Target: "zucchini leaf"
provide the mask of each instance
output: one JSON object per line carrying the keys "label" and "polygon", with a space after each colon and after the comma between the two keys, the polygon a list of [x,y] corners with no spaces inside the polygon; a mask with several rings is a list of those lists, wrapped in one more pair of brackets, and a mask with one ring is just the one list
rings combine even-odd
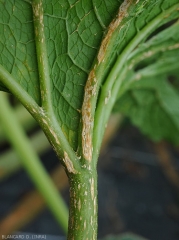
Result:
{"label": "zucchini leaf", "polygon": [[[23,96],[27,95],[43,108],[50,102],[51,115],[57,120],[63,133],[70,145],[75,151],[77,150],[82,126],[81,119],[83,119],[84,128],[89,128],[84,122],[82,106],[85,98],[84,93],[88,90],[84,88],[90,75],[95,70],[95,76],[93,80],[97,81],[98,87],[91,86],[89,94],[92,98],[95,97],[95,101],[92,105],[93,111],[98,110],[98,98],[109,75],[116,63],[117,59],[122,58],[120,69],[127,64],[133,64],[132,57],[135,63],[136,56],[131,57],[135,49],[140,48],[140,45],[153,35],[157,34],[156,30],[169,22],[174,21],[179,17],[179,0],[109,0],[54,0],[50,1],[46,0],[0,0],[0,32],[1,36],[0,41],[0,89],[11,92],[22,101]],[[157,64],[151,65],[142,70],[155,72],[158,68]],[[91,128],[95,125],[93,116],[90,124]],[[28,108],[29,102],[22,103]],[[87,129],[82,134],[87,136]],[[162,57],[156,54],[156,59]],[[106,122],[100,125],[104,128]],[[128,82],[128,77],[126,76],[125,82]],[[115,84],[111,81],[111,87]],[[15,83],[16,89],[12,89]],[[133,75],[137,76],[135,70]],[[133,66],[129,72],[132,72]],[[143,53],[147,46],[144,47]],[[145,72],[140,73],[145,75]],[[33,115],[33,110],[30,110]],[[135,66],[140,67],[134,63]]]}
{"label": "zucchini leaf", "polygon": [[179,63],[179,22],[176,23],[165,29],[138,47],[131,55],[128,60],[129,62],[129,70],[127,80],[120,89],[117,102],[114,108],[114,111],[120,111],[130,118],[133,124],[140,128],[141,131],[155,141],[159,141],[165,138],[175,144],[179,144]]}
{"label": "zucchini leaf", "polygon": [[[79,127],[80,115],[80,111],[82,104],[85,84],[90,68],[99,46],[104,31],[116,13],[118,8],[121,4],[121,0],[106,1],[95,1],[84,0],[76,1],[72,0],[68,1],[64,0],[60,1],[56,0],[49,1],[43,0],[44,22],[44,27],[46,42],[46,46],[50,76],[50,88],[53,107],[54,113],[66,137],[75,150],[77,146],[77,131]],[[0,7],[1,11],[0,18],[0,63],[32,98],[40,105],[42,104],[42,94],[40,88],[40,74],[38,66],[38,57],[42,57],[38,51],[38,47],[35,40],[35,28],[32,4],[36,1],[14,0],[0,0]],[[11,91],[0,81],[0,90]]]}

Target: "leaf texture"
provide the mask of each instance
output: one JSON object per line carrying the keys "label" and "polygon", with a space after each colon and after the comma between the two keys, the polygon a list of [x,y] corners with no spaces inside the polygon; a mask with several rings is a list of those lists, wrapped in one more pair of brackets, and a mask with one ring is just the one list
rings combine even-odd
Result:
{"label": "leaf texture", "polygon": [[[118,11],[121,4],[121,20],[118,30],[111,43],[112,47],[108,49],[108,53],[104,53],[107,59],[104,67],[105,71],[102,75],[101,85],[105,80],[116,60],[116,58],[122,54],[134,38],[146,27],[162,13],[179,2],[178,0],[154,0],[135,1],[105,0],[61,0],[63,1],[55,0],[50,1],[43,0],[45,38],[50,74],[50,78],[52,102],[54,114],[71,146],[76,150],[78,142],[78,134],[80,127],[81,111],[84,93],[84,88],[89,74],[99,50],[102,38],[107,32],[108,26]],[[37,59],[37,47],[35,41],[35,30],[33,20],[32,1],[24,0],[0,0],[0,31],[1,35],[0,42],[0,63],[29,94],[40,106],[42,103],[42,93],[40,87],[39,73]],[[178,18],[179,14],[177,10],[164,17],[156,27],[157,28],[169,21]],[[124,4],[129,4],[128,12],[123,12]],[[6,86],[0,84],[1,90],[6,90]],[[143,42],[150,36],[146,35],[142,40]],[[151,34],[156,29],[151,29]]]}
{"label": "leaf texture", "polygon": [[[80,113],[83,98],[84,88],[88,73],[95,56],[105,29],[115,14],[120,4],[118,0],[112,1],[108,9],[109,1],[89,1],[85,0],[79,1],[54,0],[52,1],[43,1],[46,43],[50,68],[51,86],[53,100],[53,105],[56,116],[61,125],[62,129],[72,146],[76,149],[77,139],[76,131],[79,127]],[[0,40],[0,64],[5,67],[29,94],[36,100],[38,104],[41,104],[40,87],[36,51],[33,21],[33,14],[30,2],[21,0],[8,0],[10,1],[0,0],[0,7],[1,11],[0,20],[0,31],[2,36]],[[5,86],[1,86],[1,90],[5,90]],[[105,10],[104,18],[102,13]]]}
{"label": "leaf texture", "polygon": [[156,141],[167,139],[175,144],[179,144],[179,69],[178,65],[179,59],[179,21],[161,32],[143,44],[129,56],[129,66],[130,74],[128,71],[128,79],[123,86],[119,94],[119,98],[114,109],[122,112],[130,118],[133,124],[140,128],[143,133],[147,135],[152,139]]}
{"label": "leaf texture", "polygon": [[5,67],[8,72],[12,74],[12,75],[31,96],[39,103],[40,101],[40,95],[38,77],[36,54],[34,38],[33,19],[32,10],[31,5],[24,1],[16,0],[4,1],[0,0],[0,32],[1,36],[0,41],[0,64]]}

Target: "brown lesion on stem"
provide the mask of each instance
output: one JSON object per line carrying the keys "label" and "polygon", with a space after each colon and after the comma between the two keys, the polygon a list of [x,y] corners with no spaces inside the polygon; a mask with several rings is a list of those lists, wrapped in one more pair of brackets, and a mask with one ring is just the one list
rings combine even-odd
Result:
{"label": "brown lesion on stem", "polygon": [[[34,25],[35,35],[37,42],[43,44],[45,42],[44,29],[44,25],[43,12],[43,8],[42,1],[40,0],[38,1],[34,1],[33,0],[32,5],[34,20],[35,24]],[[44,63],[44,59],[43,59],[44,57],[42,53],[42,56],[39,56],[39,60],[40,64],[42,64]]]}
{"label": "brown lesion on stem", "polygon": [[49,64],[48,59],[48,55],[46,43],[45,33],[44,22],[44,18],[43,1],[41,0],[34,0],[32,1],[32,5],[34,20],[34,32],[35,38],[36,50],[37,56],[36,54],[38,64],[40,89],[41,97],[41,103],[42,107],[48,111],[53,111],[51,93],[51,82]]}
{"label": "brown lesion on stem", "polygon": [[79,174],[73,175],[71,175],[69,179],[70,185],[70,212],[69,223],[68,240],[75,239],[85,239],[94,240],[98,238],[96,238],[97,232],[97,200],[96,202],[97,195],[97,178],[96,171],[89,172],[87,170]]}
{"label": "brown lesion on stem", "polygon": [[84,100],[82,108],[82,125],[83,123],[82,130],[82,143],[83,155],[86,160],[91,161],[92,157],[93,148],[92,141],[92,132],[94,120],[92,116],[92,110],[91,101],[91,97],[95,96],[96,94],[96,86],[97,88],[96,82],[95,69],[93,69],[90,73],[85,87],[85,91]]}
{"label": "brown lesion on stem", "polygon": [[[99,63],[103,62],[105,57],[106,50],[110,42],[111,37],[112,35],[119,26],[124,18],[125,17],[127,17],[128,13],[128,9],[133,1],[134,0],[127,0],[123,2],[120,7],[116,18],[110,23],[107,34],[106,35],[102,42],[97,58]],[[122,29],[122,26],[121,27]]]}
{"label": "brown lesion on stem", "polygon": [[68,152],[64,152],[64,155],[63,162],[69,174],[70,173],[76,174],[77,172],[74,167],[73,163],[69,157],[67,153]]}
{"label": "brown lesion on stem", "polygon": [[108,32],[103,40],[97,56],[96,63],[93,67],[89,75],[86,83],[85,90],[84,99],[82,107],[82,146],[83,156],[87,161],[91,162],[92,158],[93,150],[92,137],[94,121],[94,110],[97,99],[98,90],[100,83],[97,79],[96,74],[97,71],[100,67],[105,58],[107,48],[108,48],[112,34],[114,33],[121,23],[123,18],[127,16],[128,14],[128,9],[130,6],[134,1],[135,0],[125,0],[120,7],[119,10],[117,17],[113,20],[109,26]]}
{"label": "brown lesion on stem", "polygon": [[[38,20],[42,27],[44,28],[43,17],[43,8],[42,1],[40,0],[38,1],[33,1],[32,3],[32,7],[35,21],[36,20]],[[37,33],[38,35],[38,32]]]}

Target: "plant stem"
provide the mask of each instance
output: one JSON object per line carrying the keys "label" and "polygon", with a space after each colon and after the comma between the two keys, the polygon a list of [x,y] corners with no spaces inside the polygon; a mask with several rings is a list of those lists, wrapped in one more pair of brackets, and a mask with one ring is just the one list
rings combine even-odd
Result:
{"label": "plant stem", "polygon": [[13,95],[17,97],[17,98],[24,106],[34,117],[34,118],[38,118],[39,112],[40,112],[40,108],[38,104],[36,102],[26,91],[16,80],[0,63],[0,80],[3,84]]}
{"label": "plant stem", "polygon": [[[38,189],[41,193],[45,199],[49,207],[65,232],[67,231],[67,227],[68,211],[65,204],[63,200],[60,196],[58,192],[50,178],[46,172],[39,159],[36,153],[31,146],[27,137],[21,127],[11,107],[8,102],[8,100],[4,94],[5,93],[0,93],[0,107],[2,114],[0,114],[0,122],[8,139],[17,152],[24,167],[28,173]],[[13,123],[12,121],[13,118]]]}
{"label": "plant stem", "polygon": [[[11,149],[9,149],[6,151],[1,153],[0,162],[0,181],[18,170],[22,167],[22,165],[17,154],[15,150]],[[42,131],[40,131],[35,134],[29,139],[33,148],[38,155],[46,153],[50,148],[50,144],[49,142]],[[2,129],[1,129],[2,131],[4,130]]]}
{"label": "plant stem", "polygon": [[46,40],[44,31],[43,6],[42,0],[33,0],[32,3],[34,20],[35,38],[36,45],[37,59],[39,72],[40,84],[42,107],[50,113],[52,111],[52,106],[51,85],[50,72],[49,68],[48,57],[46,44]]}
{"label": "plant stem", "polygon": [[[18,104],[18,105],[14,107],[14,111],[18,119],[18,120],[22,126],[25,131],[28,131],[32,129],[37,125],[37,122],[35,120],[25,108],[20,104]],[[3,140],[4,142],[4,136],[3,131],[1,127],[0,125],[0,145]]]}
{"label": "plant stem", "polygon": [[68,240],[84,240],[82,239],[97,240],[97,175],[96,170],[90,170],[86,169],[81,171],[81,174],[71,175],[69,176],[70,188],[70,212],[69,219]]}
{"label": "plant stem", "polygon": [[[169,15],[176,10],[179,4],[175,4],[175,5],[162,12],[156,17],[147,24],[144,28],[140,30],[123,51],[118,57],[114,65],[109,73],[103,86],[101,89],[101,93],[99,97],[95,115],[94,123],[93,142],[94,147],[93,152],[93,158],[98,155],[104,133],[104,129],[107,123],[114,104],[117,98],[120,88],[122,81],[126,78],[122,76],[125,75],[126,68],[129,55],[142,40],[147,39],[145,38],[160,25],[165,16]],[[102,107],[106,105],[106,108]],[[97,136],[102,136],[100,137]]]}

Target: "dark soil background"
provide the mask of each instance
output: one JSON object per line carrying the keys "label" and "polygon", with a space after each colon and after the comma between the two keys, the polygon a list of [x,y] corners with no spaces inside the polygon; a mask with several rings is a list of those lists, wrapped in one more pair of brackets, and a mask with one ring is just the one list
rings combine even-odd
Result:
{"label": "dark soil background", "polygon": [[[99,238],[103,237],[109,234],[117,234],[128,231],[138,234],[150,240],[179,240],[179,195],[177,191],[166,177],[158,163],[158,160],[154,150],[154,144],[139,133],[137,129],[128,125],[121,129],[105,152],[100,158],[98,166],[99,188]],[[7,215],[22,196],[24,196],[28,191],[34,189],[31,181],[23,170],[21,170],[6,180],[0,183],[0,219]],[[38,216],[35,220],[20,231],[29,233],[40,234],[63,235],[63,234],[50,212],[46,209],[43,213]],[[47,155],[41,158],[49,172],[53,169],[58,162],[54,153],[51,150]],[[173,151],[173,156],[176,160],[176,167],[178,167],[179,152]],[[68,204],[68,188],[62,193]]]}

